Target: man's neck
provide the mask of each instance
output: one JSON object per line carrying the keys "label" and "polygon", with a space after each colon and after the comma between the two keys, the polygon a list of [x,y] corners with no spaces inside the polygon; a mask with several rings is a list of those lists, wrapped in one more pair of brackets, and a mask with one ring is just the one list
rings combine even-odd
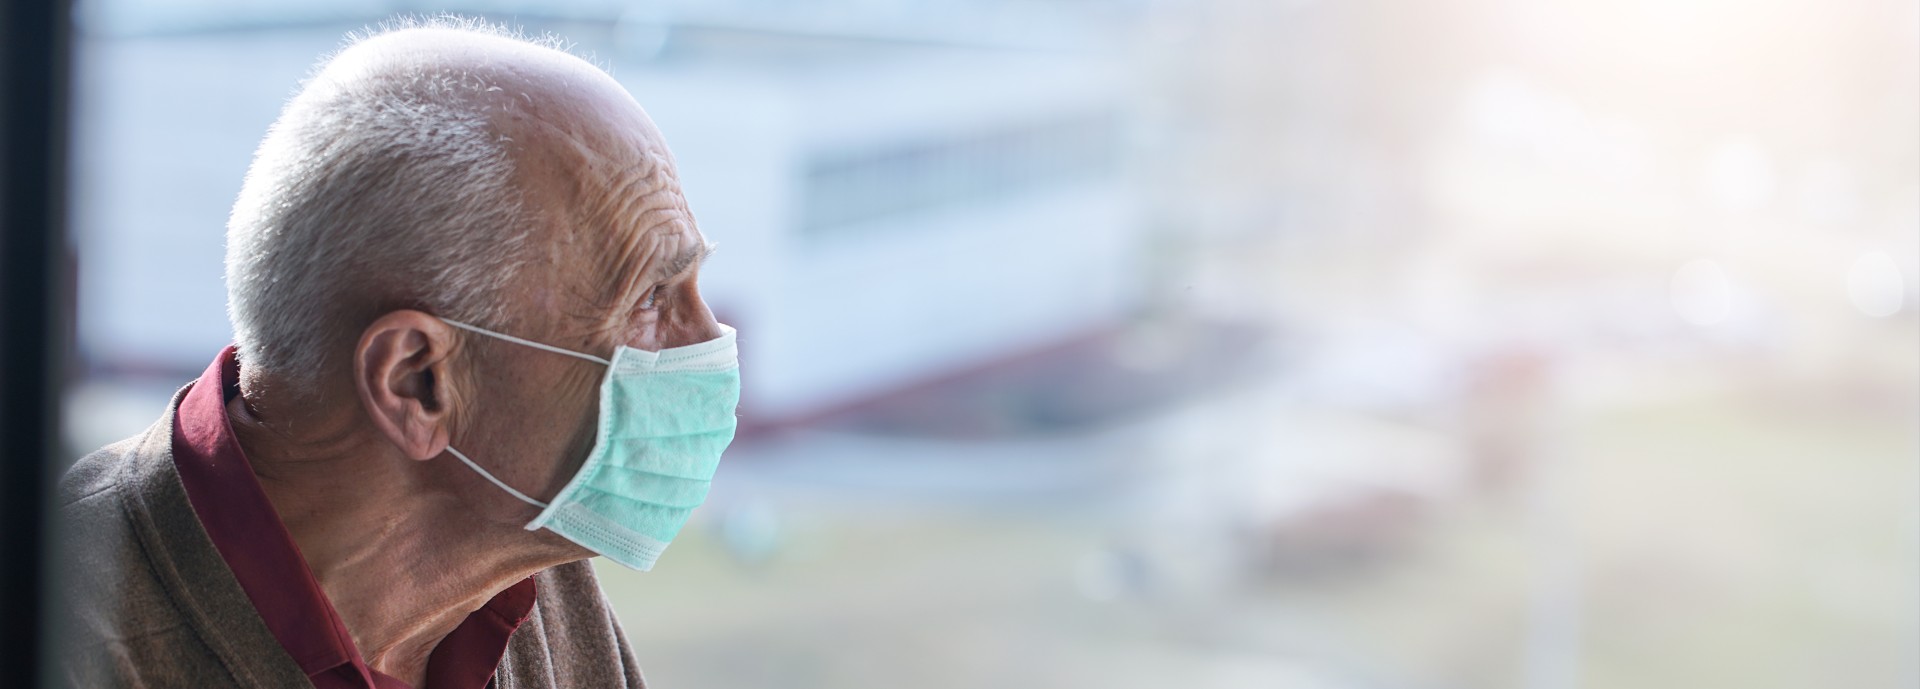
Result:
{"label": "man's neck", "polygon": [[[384,507],[364,502],[345,507],[332,500],[329,510],[309,509],[318,494],[268,489],[268,493],[322,588],[369,666],[416,686],[422,686],[428,659],[437,645],[472,613],[510,586],[548,566],[545,562],[512,562],[499,555],[512,549],[506,544],[486,545],[481,538],[466,537],[420,518],[433,512]],[[439,525],[472,523],[450,514]]]}
{"label": "man's neck", "polygon": [[352,432],[326,433],[328,427],[350,428],[349,424],[304,418],[298,426],[313,432],[303,443],[264,425],[238,396],[228,406],[236,434],[266,494],[366,662],[375,669],[417,687],[423,684],[428,658],[439,643],[473,612],[511,585],[565,559],[528,545],[524,530],[475,518],[473,509],[431,483],[422,464],[389,454],[378,443],[356,438]]}

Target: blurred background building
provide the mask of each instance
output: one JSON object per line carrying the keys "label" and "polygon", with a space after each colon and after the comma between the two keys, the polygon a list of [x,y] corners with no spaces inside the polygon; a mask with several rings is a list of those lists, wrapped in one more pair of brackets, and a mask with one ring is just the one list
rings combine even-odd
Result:
{"label": "blurred background building", "polygon": [[1904,0],[1318,2],[1301,0],[651,2],[91,0],[78,5],[73,195],[83,381],[67,398],[75,452],[135,433],[229,341],[221,268],[225,217],[257,142],[303,75],[347,34],[399,13],[458,11],[564,37],[626,84],[667,134],[701,229],[723,248],[702,275],[709,302],[743,333],[745,438],[728,454],[709,505],[653,573],[601,570],[651,680],[663,686],[1450,687],[1916,687],[1920,668],[1920,3]]}

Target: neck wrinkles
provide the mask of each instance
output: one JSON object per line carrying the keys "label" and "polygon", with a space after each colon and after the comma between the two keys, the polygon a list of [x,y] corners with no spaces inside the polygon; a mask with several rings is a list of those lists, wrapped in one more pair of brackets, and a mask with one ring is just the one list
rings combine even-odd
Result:
{"label": "neck wrinkles", "polygon": [[[578,557],[544,545],[521,528],[475,518],[474,509],[448,490],[435,487],[428,464],[384,455],[379,446],[352,433],[316,433],[312,442],[259,422],[238,396],[227,403],[235,434],[269,500],[365,661],[377,670],[420,687],[432,649],[470,615],[507,588],[543,570]],[[316,419],[306,426],[318,430],[337,425]]]}

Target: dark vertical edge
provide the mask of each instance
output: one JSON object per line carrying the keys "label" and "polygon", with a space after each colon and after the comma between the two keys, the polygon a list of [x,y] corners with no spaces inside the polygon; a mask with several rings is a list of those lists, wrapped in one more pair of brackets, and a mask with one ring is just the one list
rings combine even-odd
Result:
{"label": "dark vertical edge", "polygon": [[49,632],[49,525],[48,506],[59,449],[60,388],[65,378],[72,304],[68,277],[69,249],[65,236],[67,127],[72,16],[68,0],[6,0],[0,25],[0,289],[0,435],[5,444],[0,453],[0,675],[19,680],[0,680],[0,685],[28,687],[44,683],[55,636]]}

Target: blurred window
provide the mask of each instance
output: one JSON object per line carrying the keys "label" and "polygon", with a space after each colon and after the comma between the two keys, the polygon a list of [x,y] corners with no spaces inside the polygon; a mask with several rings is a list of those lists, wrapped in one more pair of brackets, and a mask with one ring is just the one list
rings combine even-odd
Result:
{"label": "blurred window", "polygon": [[826,150],[813,153],[806,162],[801,191],[803,231],[810,236],[829,236],[864,222],[946,208],[982,205],[1022,195],[1040,193],[1105,177],[1113,170],[1116,118],[1111,112],[1099,112],[984,131],[946,139]]}

